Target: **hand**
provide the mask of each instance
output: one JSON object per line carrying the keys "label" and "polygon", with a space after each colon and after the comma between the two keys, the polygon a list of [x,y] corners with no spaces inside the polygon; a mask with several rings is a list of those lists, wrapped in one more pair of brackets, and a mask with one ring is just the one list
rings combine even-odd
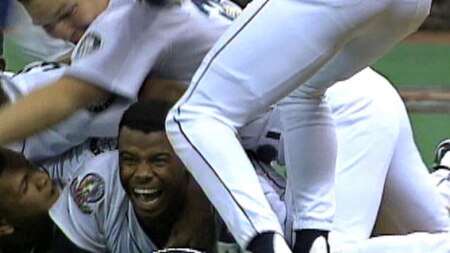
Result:
{"label": "hand", "polygon": [[215,226],[214,209],[205,195],[199,186],[192,177],[190,177],[187,188],[186,200],[183,212],[182,211],[181,216],[174,225],[166,245],[167,248],[185,247],[204,251],[209,253],[211,252],[215,252],[216,239]]}

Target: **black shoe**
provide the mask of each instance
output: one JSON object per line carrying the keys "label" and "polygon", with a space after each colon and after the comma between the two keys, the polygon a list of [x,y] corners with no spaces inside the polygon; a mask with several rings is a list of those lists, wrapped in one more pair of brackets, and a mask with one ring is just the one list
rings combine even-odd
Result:
{"label": "black shoe", "polygon": [[327,240],[329,231],[313,229],[304,229],[300,230],[295,230],[295,243],[293,249],[293,253],[329,253],[329,246]]}
{"label": "black shoe", "polygon": [[247,248],[251,253],[292,253],[292,252],[284,238],[280,235],[272,232],[262,233],[257,235],[256,237],[252,239]]}

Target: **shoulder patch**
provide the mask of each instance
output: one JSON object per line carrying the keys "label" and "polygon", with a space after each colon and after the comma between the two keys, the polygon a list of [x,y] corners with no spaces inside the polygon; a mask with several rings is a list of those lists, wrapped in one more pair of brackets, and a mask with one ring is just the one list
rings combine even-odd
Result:
{"label": "shoulder patch", "polygon": [[96,173],[89,173],[80,180],[79,177],[74,178],[70,186],[70,192],[73,199],[79,208],[83,213],[90,214],[93,210],[92,205],[100,201],[103,197],[105,193],[105,186],[104,179]]}
{"label": "shoulder patch", "polygon": [[99,49],[101,47],[102,41],[100,35],[99,35],[95,33],[88,33],[84,36],[83,36],[75,50],[73,54],[72,60],[74,60],[79,59],[88,55]]}

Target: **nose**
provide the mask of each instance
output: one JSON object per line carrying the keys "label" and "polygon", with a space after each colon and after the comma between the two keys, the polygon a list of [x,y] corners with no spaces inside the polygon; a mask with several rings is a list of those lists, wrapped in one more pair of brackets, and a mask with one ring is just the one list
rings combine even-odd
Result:
{"label": "nose", "polygon": [[154,175],[150,165],[146,162],[141,162],[137,167],[136,171],[135,171],[134,175],[137,179],[146,180],[152,179]]}

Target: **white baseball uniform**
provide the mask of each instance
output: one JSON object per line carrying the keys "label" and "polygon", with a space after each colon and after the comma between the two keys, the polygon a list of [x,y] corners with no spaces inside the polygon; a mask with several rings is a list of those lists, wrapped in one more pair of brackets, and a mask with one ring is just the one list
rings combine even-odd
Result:
{"label": "white baseball uniform", "polygon": [[[330,237],[332,252],[450,252],[450,228],[449,215],[446,208],[450,200],[443,204],[437,191],[415,145],[408,117],[403,103],[398,94],[388,81],[373,70],[367,68],[347,80],[338,83],[329,89],[326,94],[336,126],[338,149],[336,172],[336,213]],[[245,147],[256,152],[258,147],[268,144],[278,148],[278,162],[284,164],[284,152],[282,142],[284,138],[278,143],[282,131],[279,108],[275,108],[270,114],[265,114],[240,130],[240,136]],[[435,173],[434,177],[439,178],[439,189],[446,189],[449,197],[448,170]],[[269,202],[279,216],[285,213],[280,199],[273,196]],[[369,240],[377,218],[378,232],[408,236],[384,236]],[[286,199],[290,200],[292,190],[288,185]],[[270,188],[265,182],[263,189],[267,197]],[[279,186],[284,184],[276,179],[275,190]],[[415,232],[429,232],[427,233],[408,234]],[[292,211],[288,202],[288,213]],[[277,217],[283,222],[283,217]],[[297,140],[299,146],[302,141]]]}
{"label": "white baseball uniform", "polygon": [[[92,107],[88,110],[80,110],[70,118],[59,124],[41,133],[22,141],[11,144],[9,147],[16,151],[21,152],[30,160],[35,161],[42,161],[60,155],[74,147],[82,143],[90,137],[106,138],[117,137],[118,131],[118,124],[123,112],[130,104],[131,100],[115,96],[111,96],[109,100],[96,107]],[[37,62],[27,66],[19,73],[12,77],[0,75],[3,89],[12,102],[29,93],[34,90],[47,85],[61,77],[65,70],[66,66],[62,64],[54,62]]]}
{"label": "white baseball uniform", "polygon": [[161,7],[149,5],[144,1],[132,0],[111,0],[106,10],[93,21],[76,47],[72,55],[72,63],[64,74],[86,80],[116,94],[133,99],[135,99],[144,80],[148,75],[154,78],[174,80],[189,83],[195,70],[200,64],[203,57],[226,28],[232,22],[221,14],[209,13],[189,0],[183,1],[179,4],[172,4]]}
{"label": "white baseball uniform", "polygon": [[[345,79],[374,61],[404,37],[415,30],[428,14],[431,0],[336,0],[307,0],[291,1],[256,0],[249,5],[219,40],[205,58],[195,75],[188,90],[169,115],[167,125],[168,135],[177,153],[197,180],[225,220],[228,226],[241,245],[245,246],[251,238],[263,231],[273,231],[281,233],[276,217],[269,209],[262,192],[259,188],[257,178],[235,135],[235,129],[249,122],[259,113],[289,94],[302,84],[298,90],[282,104],[282,119],[286,128],[286,140],[287,166],[294,169],[287,174],[294,190],[294,228],[330,229],[334,211],[332,195],[336,149],[335,144],[334,124],[323,96],[325,89],[337,81]],[[300,139],[304,142],[303,146],[292,148]]]}
{"label": "white baseball uniform", "polygon": [[121,185],[119,174],[118,151],[103,153],[86,162],[77,172],[76,176],[72,178],[71,182],[63,191],[60,197],[50,211],[50,215],[52,219],[71,241],[80,247],[91,252],[151,252],[157,248],[140,226],[131,203]]}

